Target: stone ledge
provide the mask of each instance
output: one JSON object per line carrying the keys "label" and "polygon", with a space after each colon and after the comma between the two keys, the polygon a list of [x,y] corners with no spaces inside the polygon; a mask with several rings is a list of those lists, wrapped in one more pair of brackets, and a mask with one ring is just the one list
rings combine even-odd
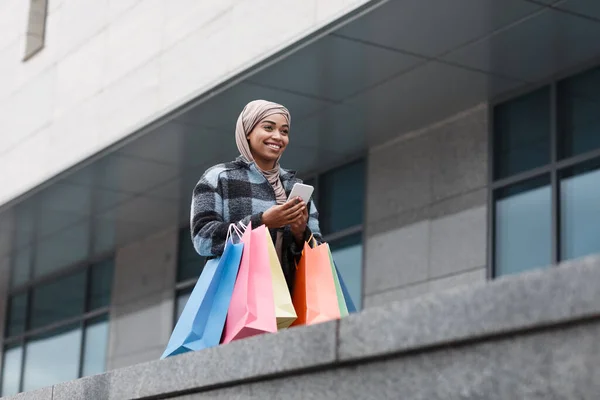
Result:
{"label": "stone ledge", "polygon": [[600,258],[591,257],[565,263],[558,267],[534,271],[470,286],[464,286],[443,292],[429,294],[402,302],[393,303],[387,306],[369,309],[359,314],[348,317],[340,322],[339,349],[339,359],[345,361],[413,350],[424,347],[437,346],[486,336],[527,330],[572,320],[600,316]]}
{"label": "stone ledge", "polygon": [[[437,355],[452,352],[462,362],[456,365],[472,375],[479,370],[478,365],[469,365],[470,356],[458,357],[463,352],[475,355],[474,361],[496,365],[494,359],[507,353],[506,365],[527,365],[527,359],[536,359],[535,352],[543,356],[552,335],[578,331],[582,341],[590,342],[589,336],[600,330],[600,257],[565,263],[559,267],[504,278],[490,283],[460,288],[368,310],[340,321],[291,329],[275,335],[265,335],[198,352],[146,363],[56,385],[50,388],[17,396],[14,400],[45,399],[92,399],[219,398],[224,394],[248,398],[261,398],[258,394],[283,393],[305,387],[298,392],[310,397],[334,398],[340,388],[371,388],[371,398],[378,398],[372,390],[385,383],[375,369],[388,364],[377,360],[382,357],[407,371],[419,371],[421,362],[429,365],[424,371],[436,364]],[[582,349],[574,357],[556,366],[558,372],[580,361],[586,365],[598,359],[600,352],[592,349]],[[478,360],[477,355],[487,344],[502,343],[494,356]],[[571,384],[585,378],[585,373],[579,367],[568,369]],[[511,375],[495,377],[497,385],[510,385]],[[569,348],[581,340],[574,336],[560,354],[569,354]],[[477,382],[466,379],[456,387],[468,388]],[[521,343],[526,343],[530,355],[517,351]],[[542,371],[547,366],[534,362],[530,367]],[[585,390],[598,384],[590,383],[587,387],[571,386],[579,390]],[[419,398],[418,387],[412,384],[414,398]],[[396,373],[391,366],[387,377],[392,380]],[[542,381],[535,383],[540,387],[554,383]],[[382,398],[393,398],[394,392],[389,392]],[[373,379],[363,384],[354,380]],[[451,393],[453,389],[445,388],[443,393]],[[419,381],[426,386],[427,378]],[[353,382],[333,382],[329,379]],[[289,398],[302,398],[295,394]]]}

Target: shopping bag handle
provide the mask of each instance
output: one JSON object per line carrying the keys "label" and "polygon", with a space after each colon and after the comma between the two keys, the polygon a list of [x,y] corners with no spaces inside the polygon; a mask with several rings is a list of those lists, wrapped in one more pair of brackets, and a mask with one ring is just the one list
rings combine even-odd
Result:
{"label": "shopping bag handle", "polygon": [[312,248],[316,247],[317,243],[312,233],[311,232],[309,239],[308,238],[309,246],[310,244]]}
{"label": "shopping bag handle", "polygon": [[243,232],[239,229],[235,223],[231,223],[229,226],[226,238],[226,243],[228,242],[232,234],[232,232],[236,232],[235,233],[241,241],[242,235],[243,237]]}

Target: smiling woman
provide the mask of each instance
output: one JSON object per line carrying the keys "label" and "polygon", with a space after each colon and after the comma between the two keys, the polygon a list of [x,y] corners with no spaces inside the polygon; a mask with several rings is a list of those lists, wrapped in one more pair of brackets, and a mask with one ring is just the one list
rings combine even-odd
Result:
{"label": "smiling woman", "polygon": [[317,242],[321,242],[317,210],[312,200],[306,205],[300,198],[287,201],[292,185],[303,182],[292,172],[280,167],[279,160],[290,142],[291,115],[283,105],[263,100],[256,100],[247,104],[237,120],[235,136],[240,156],[234,161],[213,166],[206,171],[194,189],[191,213],[191,234],[195,249],[201,255],[209,258],[219,256],[223,253],[229,225],[234,222],[240,229],[251,222],[252,228],[264,225],[268,228],[276,246],[277,253],[288,284],[292,288],[295,272],[295,264],[300,256],[303,243],[313,235]]}

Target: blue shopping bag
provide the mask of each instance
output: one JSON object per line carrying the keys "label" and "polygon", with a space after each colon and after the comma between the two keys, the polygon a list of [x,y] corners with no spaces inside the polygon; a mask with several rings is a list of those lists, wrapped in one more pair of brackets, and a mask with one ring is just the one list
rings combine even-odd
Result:
{"label": "blue shopping bag", "polygon": [[335,264],[335,262],[334,261],[334,266],[337,274],[342,292],[345,300],[348,313],[354,313],[357,311],[346,286],[342,278],[342,276],[339,270]]}
{"label": "blue shopping bag", "polygon": [[205,266],[190,296],[174,329],[161,359],[191,351],[195,351],[218,345],[221,338],[243,251],[243,243],[235,244],[228,239],[222,256],[208,261]]}

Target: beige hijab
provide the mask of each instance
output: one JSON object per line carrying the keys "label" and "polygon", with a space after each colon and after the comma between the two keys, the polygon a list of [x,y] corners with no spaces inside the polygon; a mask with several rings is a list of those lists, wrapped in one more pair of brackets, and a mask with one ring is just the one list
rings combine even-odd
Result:
{"label": "beige hijab", "polygon": [[[271,115],[277,114],[281,114],[286,118],[288,125],[291,125],[291,117],[289,111],[283,106],[279,104],[263,100],[254,100],[246,105],[240,114],[237,121],[235,134],[237,147],[241,155],[249,162],[255,161],[252,155],[247,137],[260,121]],[[283,204],[286,200],[286,194],[280,179],[280,171],[279,160],[277,160],[273,169],[265,171],[261,171],[273,188],[276,196],[277,204]]]}

